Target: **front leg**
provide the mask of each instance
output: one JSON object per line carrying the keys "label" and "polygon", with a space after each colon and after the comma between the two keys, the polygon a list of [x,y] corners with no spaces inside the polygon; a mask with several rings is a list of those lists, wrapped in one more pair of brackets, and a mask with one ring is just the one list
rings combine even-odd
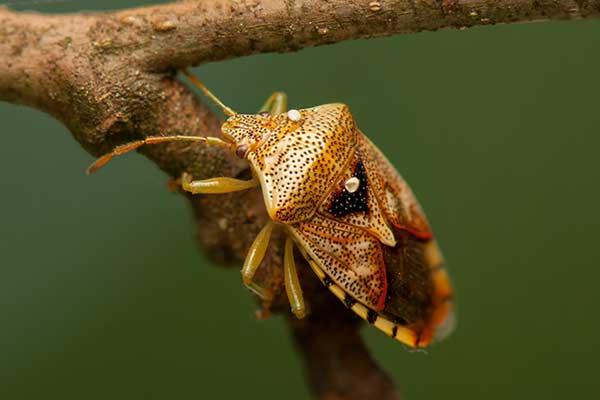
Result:
{"label": "front leg", "polygon": [[193,194],[219,194],[240,191],[256,187],[260,184],[258,181],[254,179],[246,181],[225,177],[220,177],[203,180],[192,180],[192,176],[188,173],[184,173],[181,178],[181,185],[184,190]]}
{"label": "front leg", "polygon": [[271,116],[275,116],[286,112],[287,108],[287,95],[282,92],[274,92],[267,100],[264,104],[259,111],[259,113],[268,112]]}

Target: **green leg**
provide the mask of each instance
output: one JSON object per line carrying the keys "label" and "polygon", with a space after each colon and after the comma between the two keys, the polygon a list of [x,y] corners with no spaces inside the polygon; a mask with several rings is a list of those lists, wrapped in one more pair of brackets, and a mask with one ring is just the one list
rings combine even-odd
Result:
{"label": "green leg", "polygon": [[184,190],[193,194],[215,194],[235,192],[252,188],[258,186],[259,182],[253,179],[248,181],[225,177],[220,177],[203,180],[192,180],[191,174],[183,173],[181,180],[181,185]]}
{"label": "green leg", "polygon": [[258,113],[265,112],[269,112],[273,116],[286,112],[287,108],[287,95],[282,92],[274,92],[267,100]]}
{"label": "green leg", "polygon": [[261,287],[254,282],[253,279],[263,259],[267,249],[274,224],[270,220],[262,229],[257,236],[251,246],[248,252],[243,266],[241,271],[243,282],[247,287],[258,295],[264,300],[268,302],[273,298],[273,294],[269,291]]}
{"label": "green leg", "polygon": [[284,259],[284,278],[285,288],[292,311],[297,318],[300,319],[304,318],[306,314],[306,308],[304,302],[302,291],[298,277],[295,265],[293,251],[293,242],[290,236],[287,236],[285,244]]}
{"label": "green leg", "polygon": [[97,159],[86,171],[88,175],[91,174],[109,162],[114,157],[134,150],[144,145],[155,144],[174,141],[199,141],[204,142],[210,145],[216,145],[230,149],[232,149],[233,143],[229,143],[219,138],[215,137],[192,136],[178,135],[174,135],[170,136],[149,136],[144,139],[131,142],[118,146],[108,153]]}

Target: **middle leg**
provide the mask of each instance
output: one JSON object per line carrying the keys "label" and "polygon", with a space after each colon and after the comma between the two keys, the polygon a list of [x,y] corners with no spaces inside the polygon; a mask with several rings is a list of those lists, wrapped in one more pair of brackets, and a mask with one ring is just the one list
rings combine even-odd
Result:
{"label": "middle leg", "polygon": [[269,221],[261,230],[250,247],[245,260],[241,271],[243,283],[267,303],[271,302],[273,298],[273,293],[269,290],[263,288],[253,281],[253,279],[265,255],[270,239],[274,224],[272,221]]}

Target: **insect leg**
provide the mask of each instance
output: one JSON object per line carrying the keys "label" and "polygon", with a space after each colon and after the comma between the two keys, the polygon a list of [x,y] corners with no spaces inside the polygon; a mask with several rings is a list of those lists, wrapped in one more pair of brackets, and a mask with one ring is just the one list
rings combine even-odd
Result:
{"label": "insect leg", "polygon": [[249,189],[258,186],[259,182],[254,179],[245,181],[227,177],[219,177],[202,180],[192,180],[192,176],[187,173],[183,173],[181,180],[181,185],[184,190],[193,194],[216,194],[234,192]]}
{"label": "insect leg", "polygon": [[267,100],[258,112],[269,112],[273,116],[286,112],[287,108],[287,95],[282,92],[274,92]]}
{"label": "insect leg", "polygon": [[256,237],[249,250],[245,260],[241,271],[243,282],[247,287],[263,299],[267,301],[271,300],[273,296],[271,292],[261,287],[253,281],[254,276],[260,265],[263,259],[267,249],[273,228],[273,224],[270,220],[262,229]]}
{"label": "insect leg", "polygon": [[232,144],[215,137],[194,136],[174,135],[172,136],[149,136],[144,139],[124,144],[116,147],[113,151],[102,156],[95,161],[87,170],[87,174],[91,174],[106,164],[115,156],[124,154],[147,144],[154,144],[173,141],[201,141],[211,145],[216,145],[232,149]]}
{"label": "insect leg", "polygon": [[290,236],[287,236],[285,244],[284,259],[284,276],[285,288],[292,311],[297,318],[300,319],[304,318],[306,314],[306,308],[304,302],[302,291],[298,277],[294,260],[293,249],[293,242]]}

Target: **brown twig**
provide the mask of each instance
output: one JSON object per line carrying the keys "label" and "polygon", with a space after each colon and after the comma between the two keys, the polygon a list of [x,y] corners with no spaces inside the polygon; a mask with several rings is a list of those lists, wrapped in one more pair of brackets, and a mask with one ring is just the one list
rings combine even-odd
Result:
{"label": "brown twig", "polygon": [[[99,155],[124,142],[154,134],[219,134],[220,121],[173,75],[177,68],[261,52],[283,52],[350,39],[445,28],[548,19],[566,19],[599,17],[600,0],[397,0],[393,1],[347,0],[280,1],[276,0],[223,0],[219,1],[193,1],[107,13],[49,16],[30,13],[16,13],[0,7],[0,99],[31,106],[49,113],[61,121],[88,152]],[[371,359],[357,332],[357,322],[317,281],[301,263],[302,282],[313,313],[303,321],[290,320],[290,325],[305,361],[311,386],[317,397],[323,399],[395,399],[396,394],[389,378]],[[255,235],[267,219],[260,193],[255,190],[231,195],[189,197],[197,214],[199,242],[211,257],[223,263],[233,261],[238,264]],[[248,174],[247,165],[223,150],[204,146],[173,143],[142,148],[143,153],[174,178],[186,170],[198,178],[213,176],[243,176]],[[273,248],[257,278],[278,293],[272,311],[289,313],[281,287],[281,233],[276,233]],[[242,226],[246,228],[231,230],[225,226]]]}

